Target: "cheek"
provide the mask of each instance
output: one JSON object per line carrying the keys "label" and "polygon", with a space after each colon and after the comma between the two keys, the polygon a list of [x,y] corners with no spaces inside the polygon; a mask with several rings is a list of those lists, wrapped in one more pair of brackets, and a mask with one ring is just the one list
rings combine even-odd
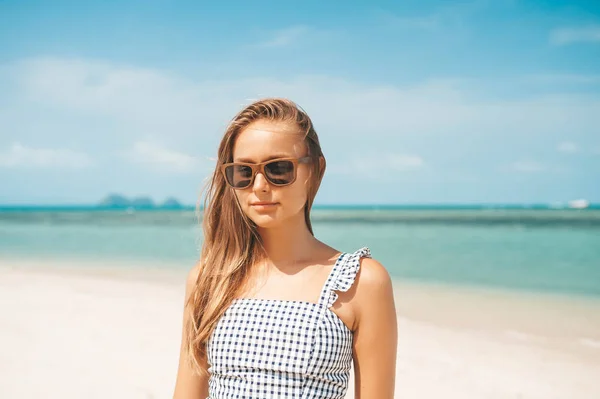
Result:
{"label": "cheek", "polygon": [[299,174],[296,180],[293,185],[289,187],[289,201],[294,203],[298,207],[302,207],[306,202],[309,184],[308,177],[306,174]]}
{"label": "cheek", "polygon": [[297,214],[302,211],[306,202],[306,193],[304,188],[302,184],[298,184],[300,185],[295,185],[286,190],[281,197],[281,203],[284,205],[282,209],[286,217]]}

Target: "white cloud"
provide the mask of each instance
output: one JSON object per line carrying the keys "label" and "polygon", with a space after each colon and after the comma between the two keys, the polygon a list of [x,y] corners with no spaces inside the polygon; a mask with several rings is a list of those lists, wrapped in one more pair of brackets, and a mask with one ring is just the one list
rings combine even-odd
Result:
{"label": "white cloud", "polygon": [[557,149],[559,152],[568,153],[575,153],[579,152],[579,148],[577,144],[572,142],[562,142],[558,144]]}
{"label": "white cloud", "polygon": [[14,142],[5,153],[0,153],[0,167],[13,168],[18,168],[22,167],[29,168],[82,168],[90,166],[94,163],[88,154],[67,149],[34,148],[25,146],[18,142]]}
{"label": "white cloud", "polygon": [[225,123],[241,107],[240,99],[274,96],[284,96],[294,99],[308,110],[313,109],[311,115],[333,134],[346,128],[362,132],[380,125],[383,132],[426,130],[455,126],[475,111],[466,106],[454,81],[432,81],[411,87],[375,86],[362,85],[327,76],[301,76],[287,81],[259,78],[228,81],[197,81],[182,79],[161,71],[79,59],[43,58],[25,61],[16,66],[26,101],[66,112],[72,120],[75,116],[111,118],[122,130],[114,135],[146,136],[150,131],[159,136],[165,134],[181,137],[207,136],[224,130]]}
{"label": "white cloud", "polygon": [[82,116],[110,118],[122,129],[115,134],[132,136],[140,139],[150,132],[159,136],[167,134],[171,137],[203,137],[218,136],[224,129],[226,123],[242,105],[239,100],[271,96],[284,96],[294,99],[308,111],[320,130],[326,131],[329,136],[360,136],[377,129],[377,136],[415,135],[429,132],[441,136],[456,133],[484,134],[494,135],[511,131],[545,132],[600,125],[600,102],[598,98],[573,95],[541,96],[519,100],[494,101],[470,96],[478,86],[477,82],[448,79],[431,80],[409,86],[369,85],[352,82],[329,76],[301,76],[287,80],[255,78],[226,81],[198,81],[179,78],[163,71],[138,68],[94,61],[46,58],[18,63],[20,80],[28,100],[64,112],[71,118],[77,115]]}
{"label": "white cloud", "polygon": [[198,107],[202,104],[202,110],[209,114],[221,105],[219,93],[209,85],[199,88],[192,82],[183,80],[164,71],[127,66],[91,60],[52,58],[40,58],[23,61],[14,67],[19,70],[18,76],[25,99],[32,102],[75,111],[83,115],[112,117],[122,123],[133,123],[146,129],[165,129],[196,128],[201,122],[195,118],[198,113]]}
{"label": "white cloud", "polygon": [[557,28],[550,33],[550,43],[554,45],[567,45],[575,43],[589,42],[594,43],[600,43],[600,25],[589,25],[591,26],[563,28]]}
{"label": "white cloud", "polygon": [[524,173],[537,173],[545,171],[547,169],[546,166],[538,162],[530,160],[522,160],[514,162],[509,166],[512,171]]}
{"label": "white cloud", "polygon": [[384,154],[377,156],[360,156],[352,159],[351,162],[344,164],[335,164],[328,166],[328,172],[335,174],[360,175],[372,177],[385,177],[396,172],[404,172],[417,171],[425,166],[425,162],[423,158],[417,155],[407,154]]}
{"label": "white cloud", "polygon": [[130,152],[125,153],[126,158],[132,162],[149,165],[163,171],[168,171],[182,173],[187,173],[197,171],[199,166],[199,159],[185,153],[165,148],[156,143],[147,141],[139,141],[134,144]]}
{"label": "white cloud", "polygon": [[310,31],[310,28],[306,26],[300,25],[298,26],[294,26],[279,30],[274,32],[272,37],[268,40],[260,43],[255,46],[257,47],[275,48],[278,47],[286,47],[296,42],[304,36]]}
{"label": "white cloud", "polygon": [[417,155],[405,155],[401,154],[399,155],[392,155],[388,157],[384,160],[393,170],[398,171],[403,171],[414,170],[422,168],[425,164],[424,159]]}
{"label": "white cloud", "polygon": [[[558,143],[567,131],[575,131],[582,136],[594,134],[593,127],[600,125],[600,99],[592,94],[542,95],[517,99],[494,99],[480,94],[481,82],[456,79],[435,79],[408,86],[369,85],[328,76],[300,76],[284,80],[259,78],[214,81],[185,79],[165,71],[80,59],[40,58],[13,64],[13,72],[20,84],[11,109],[0,109],[0,140],[6,137],[12,141],[25,137],[32,140],[42,132],[57,143],[65,143],[73,137],[101,137],[102,152],[114,152],[121,141],[143,143],[129,153],[129,157],[147,165],[163,165],[163,169],[182,172],[194,170],[193,156],[213,154],[229,119],[251,99],[270,96],[284,96],[297,101],[312,117],[331,165],[350,162],[366,146],[403,145],[395,148],[427,148],[427,159],[438,159],[453,151],[463,152],[471,138],[482,144],[478,151],[485,151],[496,145],[510,145],[512,149],[523,149],[541,142]],[[388,165],[400,171],[423,168],[422,159],[405,157],[387,159]],[[199,149],[193,153],[183,154],[168,148]],[[30,118],[38,110],[52,110],[41,118]],[[364,146],[357,147],[355,141],[367,139]]]}

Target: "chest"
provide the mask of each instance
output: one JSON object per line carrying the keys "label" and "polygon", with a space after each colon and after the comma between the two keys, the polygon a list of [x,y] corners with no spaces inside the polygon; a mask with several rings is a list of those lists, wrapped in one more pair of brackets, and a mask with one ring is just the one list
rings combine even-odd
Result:
{"label": "chest", "polygon": [[285,301],[293,301],[318,303],[325,282],[332,271],[332,267],[321,266],[307,269],[295,274],[288,274],[280,272],[274,272],[259,274],[258,273],[248,281],[246,291],[241,297],[267,300],[275,299]]}
{"label": "chest", "polygon": [[213,372],[233,367],[240,371],[259,370],[268,370],[284,372],[303,373],[307,367],[318,319],[322,314],[323,309],[321,305],[305,302],[270,300],[243,299],[234,301],[219,321],[211,337],[208,347],[208,359]]}
{"label": "chest", "polygon": [[207,347],[210,371],[215,374],[232,372],[241,373],[258,371],[269,372],[280,372],[306,374],[316,367],[321,369],[323,363],[331,361],[352,352],[352,333],[337,315],[320,304],[298,301],[242,299],[234,301],[216,325]]}

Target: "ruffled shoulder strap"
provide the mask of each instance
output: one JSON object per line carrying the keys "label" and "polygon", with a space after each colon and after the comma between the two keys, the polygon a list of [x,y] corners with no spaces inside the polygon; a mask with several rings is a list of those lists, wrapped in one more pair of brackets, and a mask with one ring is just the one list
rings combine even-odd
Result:
{"label": "ruffled shoulder strap", "polygon": [[355,280],[360,267],[360,259],[363,257],[371,258],[371,253],[369,247],[364,247],[352,253],[343,253],[338,259],[323,288],[320,303],[325,304],[328,309],[334,304],[338,297],[337,291],[347,292],[353,284]]}

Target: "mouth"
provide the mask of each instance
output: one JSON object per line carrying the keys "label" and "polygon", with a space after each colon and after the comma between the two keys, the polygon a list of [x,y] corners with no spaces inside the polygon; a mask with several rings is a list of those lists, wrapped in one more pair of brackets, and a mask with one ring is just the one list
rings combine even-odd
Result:
{"label": "mouth", "polygon": [[273,206],[279,204],[275,202],[255,202],[250,204],[252,206]]}
{"label": "mouth", "polygon": [[261,212],[265,212],[275,210],[278,204],[279,203],[267,202],[254,202],[256,203],[251,203],[251,207],[256,211]]}

